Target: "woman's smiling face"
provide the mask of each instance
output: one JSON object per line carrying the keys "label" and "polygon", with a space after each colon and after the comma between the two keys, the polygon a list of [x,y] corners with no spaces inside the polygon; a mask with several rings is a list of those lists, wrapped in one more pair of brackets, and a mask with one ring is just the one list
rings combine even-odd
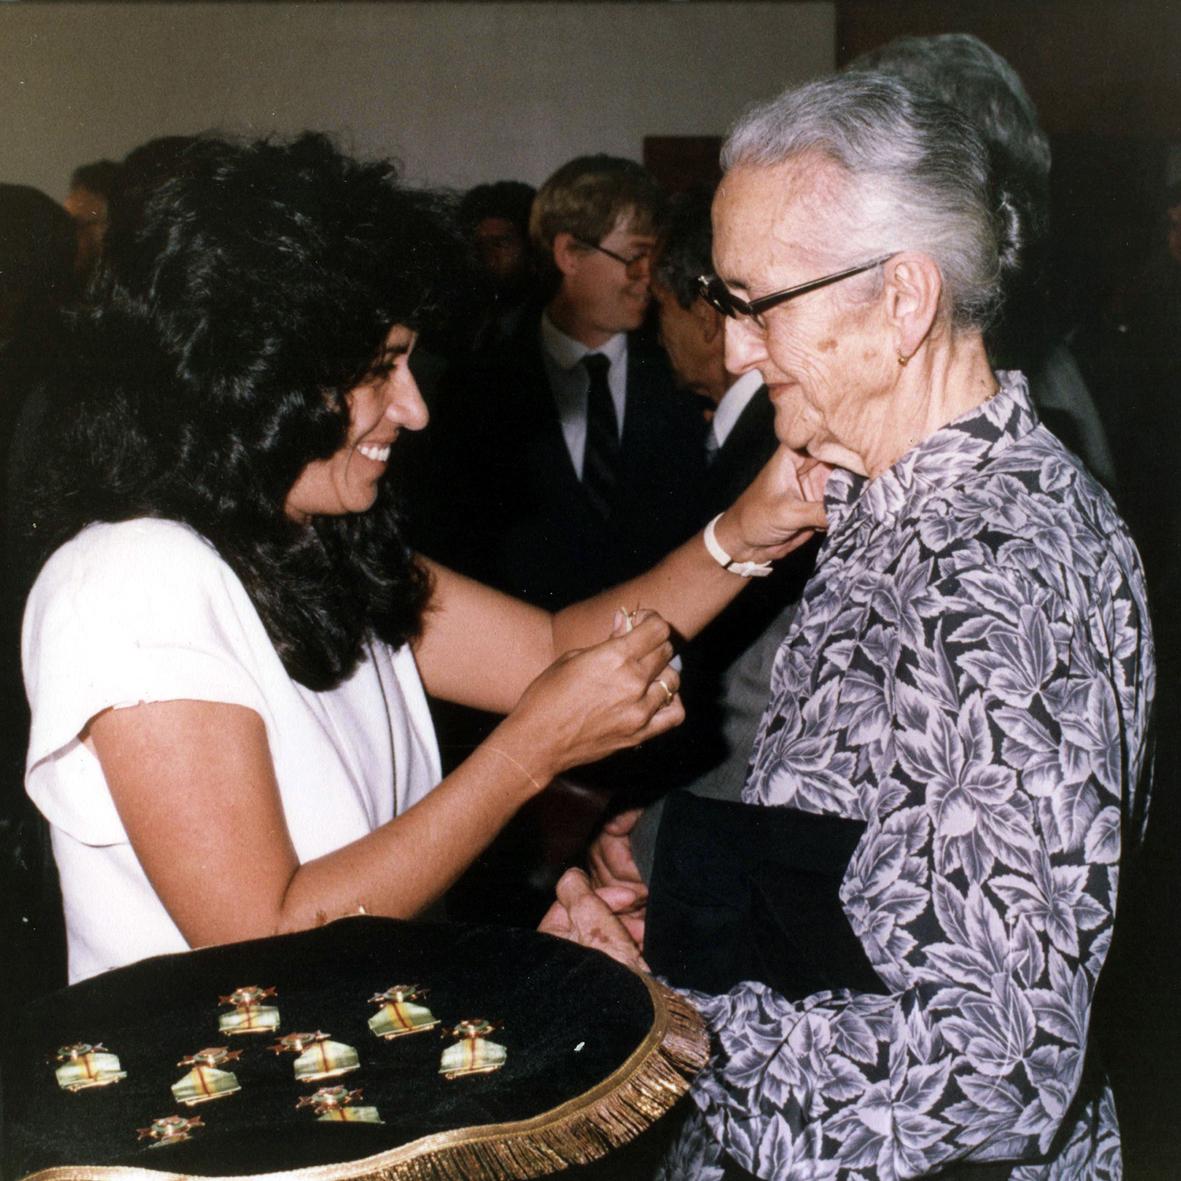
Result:
{"label": "woman's smiling face", "polygon": [[318,515],[338,515],[365,512],[376,500],[378,481],[386,469],[392,445],[402,429],[419,430],[427,424],[429,414],[407,363],[417,337],[414,331],[400,324],[391,328],[370,376],[346,395],[350,414],[348,436],[344,445],[330,457],[309,462],[292,487],[284,504],[288,516],[301,522]]}

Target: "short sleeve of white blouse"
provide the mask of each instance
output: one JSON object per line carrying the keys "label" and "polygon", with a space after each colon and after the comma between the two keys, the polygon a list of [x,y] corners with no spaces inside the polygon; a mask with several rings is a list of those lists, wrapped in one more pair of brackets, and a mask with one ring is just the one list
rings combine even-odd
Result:
{"label": "short sleeve of white blouse", "polygon": [[21,653],[32,719],[26,790],[50,823],[65,905],[71,981],[154,954],[184,950],[188,945],[153,892],[128,841],[98,762],[78,736],[90,720],[104,710],[155,701],[186,699],[238,704],[256,711],[264,722],[288,827],[301,863],[337,849],[384,823],[426,794],[440,779],[438,752],[421,683],[410,651],[372,642],[356,672],[334,690],[315,693],[289,678],[243,585],[211,546],[192,529],[175,522],[146,519],[90,526],[51,556],[32,589],[25,615]]}

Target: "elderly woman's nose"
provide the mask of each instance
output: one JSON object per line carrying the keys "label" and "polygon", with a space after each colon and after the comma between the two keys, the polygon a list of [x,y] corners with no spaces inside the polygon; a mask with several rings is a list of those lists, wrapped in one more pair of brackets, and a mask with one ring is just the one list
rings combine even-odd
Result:
{"label": "elderly woman's nose", "polygon": [[753,321],[745,317],[726,319],[724,331],[725,365],[727,371],[737,376],[759,366],[766,358],[765,344],[763,336]]}

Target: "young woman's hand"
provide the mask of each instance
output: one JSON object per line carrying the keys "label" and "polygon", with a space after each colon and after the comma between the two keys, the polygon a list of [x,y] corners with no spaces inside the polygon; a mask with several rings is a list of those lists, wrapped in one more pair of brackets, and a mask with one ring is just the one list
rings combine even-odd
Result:
{"label": "young woman's hand", "polygon": [[618,750],[640,744],[679,725],[684,719],[679,673],[669,663],[673,656],[669,625],[653,612],[639,612],[629,618],[619,611],[611,637],[598,645],[566,654],[549,667],[525,691],[517,705],[491,736],[488,742],[519,765],[530,776],[538,790],[561,772],[602,758]]}
{"label": "young woman's hand", "polygon": [[756,478],[717,523],[716,536],[723,549],[735,560],[763,562],[780,558],[802,545],[827,524],[822,495],[832,466],[781,445]]}

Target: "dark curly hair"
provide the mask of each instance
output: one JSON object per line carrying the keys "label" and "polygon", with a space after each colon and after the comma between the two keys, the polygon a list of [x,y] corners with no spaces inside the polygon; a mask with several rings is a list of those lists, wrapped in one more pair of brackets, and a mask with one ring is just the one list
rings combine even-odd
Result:
{"label": "dark curly hair", "polygon": [[398,186],[393,165],[350,160],[320,134],[306,134],[291,142],[234,142],[212,137],[195,137],[146,193],[135,220],[113,226],[89,302],[72,317],[49,375],[44,452],[32,492],[33,526],[41,560],[90,522],[161,516],[186,523],[206,537],[241,579],[291,677],[315,691],[334,687],[356,667],[368,633],[397,645],[416,634],[429,588],[427,576],[406,547],[388,483],[383,478],[375,505],[366,513],[295,523],[283,511],[286,496],[305,465],[342,447],[348,428],[347,392],[368,377],[392,324],[417,328],[436,313],[460,247],[439,197]]}
{"label": "dark curly hair", "polygon": [[466,233],[470,235],[481,222],[489,217],[507,220],[517,227],[523,240],[528,238],[530,213],[536,190],[525,182],[509,180],[478,185],[467,191],[459,201],[456,216]]}

